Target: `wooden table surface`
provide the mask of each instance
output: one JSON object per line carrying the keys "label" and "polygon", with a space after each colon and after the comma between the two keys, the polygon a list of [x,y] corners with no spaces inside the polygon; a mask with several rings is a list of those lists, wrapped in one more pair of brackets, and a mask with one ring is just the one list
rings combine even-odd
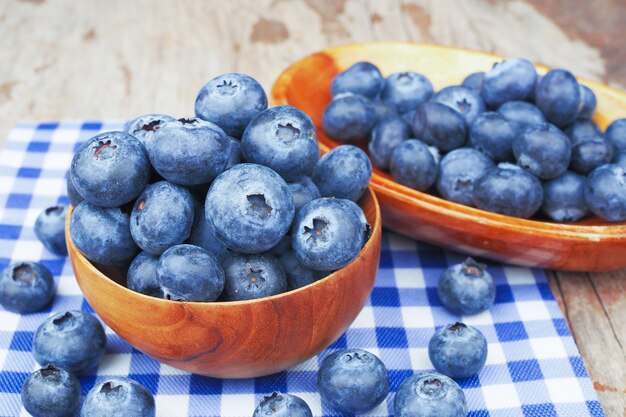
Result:
{"label": "wooden table surface", "polygon": [[[539,63],[566,68],[581,76],[600,80],[617,87],[626,88],[626,46],[624,38],[626,23],[626,2],[619,0],[574,1],[436,0],[372,0],[138,1],[6,0],[0,4],[0,146],[13,124],[20,119],[116,118],[123,119],[154,111],[179,116],[192,115],[196,93],[207,80],[220,73],[236,71],[253,75],[269,90],[274,79],[287,64],[305,55],[331,45],[359,41],[390,40],[429,42],[484,50],[508,56],[522,56]],[[607,416],[624,416],[626,392],[626,270],[607,273],[549,272],[551,286],[567,319]]]}

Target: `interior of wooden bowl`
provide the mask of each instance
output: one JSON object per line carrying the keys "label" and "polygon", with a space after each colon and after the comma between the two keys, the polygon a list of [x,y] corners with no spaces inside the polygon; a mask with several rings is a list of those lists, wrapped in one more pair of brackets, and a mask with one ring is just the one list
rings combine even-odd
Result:
{"label": "interior of wooden bowl", "polygon": [[[308,56],[290,66],[279,76],[272,90],[273,104],[289,104],[301,109],[311,116],[317,128],[320,145],[324,153],[339,145],[325,134],[322,127],[322,113],[331,100],[330,83],[336,75],[358,61],[368,61],[377,65],[385,76],[398,71],[414,70],[428,77],[436,90],[451,85],[460,84],[469,73],[488,70],[503,57],[491,54],[463,49],[426,44],[389,42],[340,45]],[[489,212],[447,201],[435,195],[414,190],[399,184],[386,172],[374,167],[372,185],[376,192],[383,192],[393,197],[428,209],[437,210],[443,216],[452,216],[484,224],[490,223],[500,228],[506,228],[547,235],[557,234],[566,237],[606,235],[626,237],[626,223],[608,223],[594,216],[589,216],[575,223],[559,223],[543,219],[527,220]],[[614,120],[626,116],[626,94],[620,91],[597,82],[579,78],[580,82],[591,88],[597,97],[599,103],[593,120],[603,129]],[[549,69],[542,65],[537,65],[538,72],[544,73]]]}

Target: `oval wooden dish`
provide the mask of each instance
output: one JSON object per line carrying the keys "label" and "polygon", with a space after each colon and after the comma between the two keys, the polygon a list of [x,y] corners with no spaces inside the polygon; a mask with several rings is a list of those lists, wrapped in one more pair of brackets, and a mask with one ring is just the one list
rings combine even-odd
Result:
{"label": "oval wooden dish", "polygon": [[[430,194],[414,190],[396,183],[389,174],[375,168],[371,183],[380,203],[384,226],[401,234],[453,250],[520,265],[583,271],[604,271],[626,267],[626,223],[607,223],[593,216],[571,224],[523,219],[492,213],[450,202]],[[464,77],[473,72],[487,70],[503,57],[469,50],[424,44],[384,42],[376,43],[352,44],[330,48],[308,56],[294,63],[279,76],[272,89],[273,105],[287,104],[300,108],[312,117],[317,129],[321,149],[324,153],[340,144],[325,136],[322,126],[322,113],[331,100],[330,83],[336,75],[358,61],[368,61],[377,65],[385,76],[398,71],[414,70],[429,78],[437,90],[449,85],[460,84]],[[598,100],[598,106],[594,119],[603,129],[614,119],[626,116],[626,94],[599,83],[583,79],[579,80],[594,90]],[[537,66],[539,72],[545,72],[547,67]]]}
{"label": "oval wooden dish", "polygon": [[341,335],[358,315],[372,290],[378,269],[381,238],[381,220],[379,207],[374,193],[369,189],[359,203],[372,227],[372,235],[355,260],[344,268],[306,287],[274,296],[251,301],[200,303],[172,301],[146,296],[128,289],[123,285],[124,278],[108,272],[109,278],[85,258],[72,243],[69,233],[70,210],[66,223],[66,237],[70,259],[79,285],[85,297],[98,315],[119,335],[134,347],[161,362],[192,373],[221,378],[243,378],[267,375],[281,371],[307,360],[327,347]]}

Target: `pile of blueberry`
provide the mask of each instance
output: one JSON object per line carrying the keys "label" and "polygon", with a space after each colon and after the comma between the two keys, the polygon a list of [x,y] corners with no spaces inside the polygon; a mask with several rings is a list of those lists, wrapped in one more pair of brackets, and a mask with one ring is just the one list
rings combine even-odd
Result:
{"label": "pile of blueberry", "polygon": [[384,78],[377,67],[367,62],[358,62],[335,77],[331,85],[332,101],[323,113],[323,129],[328,136],[341,143],[363,144],[366,140],[370,157],[377,168],[390,172],[397,182],[420,191],[434,191],[447,200],[493,212],[524,218],[540,213],[548,219],[560,222],[574,222],[591,213],[609,222],[626,221],[626,119],[615,120],[604,133],[591,118],[596,108],[596,97],[592,90],[578,82],[570,72],[555,68],[543,76],[536,73],[534,66],[526,59],[507,59],[494,65],[490,71],[470,74],[459,86],[449,86],[435,93],[429,80],[417,72],[399,72]]}
{"label": "pile of blueberry", "polygon": [[366,191],[372,171],[371,163],[363,151],[351,145],[338,147],[320,159],[315,126],[306,114],[291,106],[268,107],[267,98],[259,83],[244,74],[226,74],[210,80],[198,94],[195,107],[196,117],[176,119],[160,114],[144,115],[129,122],[124,131],[102,133],[84,142],[73,156],[68,183],[68,193],[75,208],[70,219],[70,234],[74,245],[93,263],[108,265],[128,265],[127,282],[130,289],[152,296],[179,301],[207,302],[256,299],[277,294],[309,284],[348,264],[354,260],[369,237],[370,227],[361,208],[356,203]]}

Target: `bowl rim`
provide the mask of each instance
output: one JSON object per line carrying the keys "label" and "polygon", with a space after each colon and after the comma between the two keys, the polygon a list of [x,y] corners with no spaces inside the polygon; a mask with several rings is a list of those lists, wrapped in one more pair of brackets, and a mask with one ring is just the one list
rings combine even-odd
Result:
{"label": "bowl rim", "polygon": [[[478,223],[486,227],[494,227],[500,229],[521,231],[538,235],[557,237],[565,239],[596,241],[603,237],[626,238],[626,222],[602,225],[585,225],[524,219],[491,212],[449,201],[437,196],[412,189],[373,171],[370,184],[374,190],[410,204],[418,206],[431,212],[438,211],[440,214]],[[384,48],[425,48],[459,52],[491,58],[498,61],[506,58],[500,55],[468,48],[446,46],[437,44],[416,42],[382,41],[384,42],[361,42],[338,45],[317,51],[298,59],[281,72],[274,82],[271,91],[272,105],[289,104],[287,89],[291,80],[302,64],[311,57],[320,54],[335,56],[348,49],[365,48],[374,46]],[[581,77],[575,77],[578,81],[592,88],[599,88],[611,96],[626,100],[626,93],[608,85]],[[552,68],[542,64],[532,63],[541,73],[546,72]],[[332,148],[319,140],[321,152],[326,153]]]}
{"label": "bowl rim", "polygon": [[69,227],[74,207],[69,204],[65,222],[65,228],[66,244],[68,247],[68,252],[75,254],[76,260],[72,259],[72,263],[77,262],[81,262],[98,279],[105,279],[116,288],[133,296],[137,296],[147,301],[151,301],[163,303],[171,305],[178,305],[199,307],[216,308],[228,306],[233,306],[254,304],[264,302],[270,302],[302,292],[315,286],[320,285],[325,281],[335,278],[337,273],[341,271],[349,265],[358,260],[360,255],[367,249],[376,244],[374,236],[382,237],[382,220],[379,203],[375,193],[370,185],[366,191],[371,199],[374,207],[374,222],[371,226],[372,231],[370,237],[354,259],[347,265],[312,283],[302,287],[270,296],[255,299],[235,301],[216,301],[206,302],[178,301],[149,296],[132,290],[110,278],[101,271],[89,260],[85,257],[82,253],[74,244],[70,236]]}

